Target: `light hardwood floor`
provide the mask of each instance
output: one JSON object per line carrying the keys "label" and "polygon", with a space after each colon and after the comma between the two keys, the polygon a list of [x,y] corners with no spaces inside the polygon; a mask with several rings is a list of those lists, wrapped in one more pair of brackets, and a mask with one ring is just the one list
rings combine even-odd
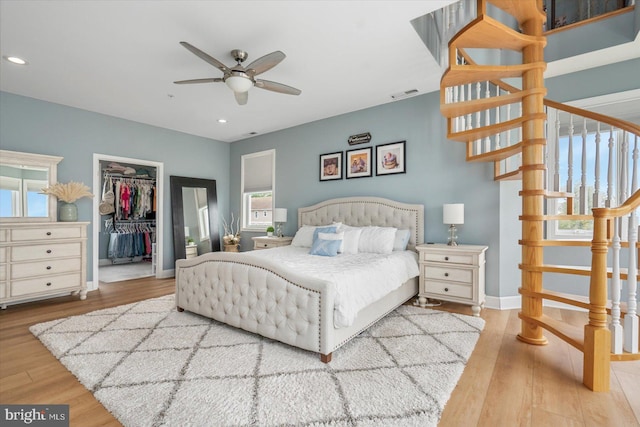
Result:
{"label": "light hardwood floor", "polygon": [[[515,339],[521,325],[516,310],[501,311],[485,309],[482,313],[486,326],[460,380],[445,409],[439,426],[526,426],[531,427],[560,426],[640,427],[640,362],[614,362],[612,368],[610,393],[592,393],[581,384],[582,354],[552,335],[547,333],[550,344],[543,347],[530,346]],[[12,306],[0,313],[0,404],[70,404],[70,426],[116,426],[120,425],[104,408],[49,352],[27,329],[32,324],[173,293],[174,279],[160,280],[146,278],[123,282],[103,284],[83,301],[71,296]],[[550,308],[547,313],[575,324],[584,323],[585,313]],[[471,315],[470,307],[446,303],[441,309]],[[333,357],[341,355],[338,350]]]}

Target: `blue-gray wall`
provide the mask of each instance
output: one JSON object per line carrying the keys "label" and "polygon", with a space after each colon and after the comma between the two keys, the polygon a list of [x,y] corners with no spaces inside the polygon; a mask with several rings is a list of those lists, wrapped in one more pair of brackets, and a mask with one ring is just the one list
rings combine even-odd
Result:
{"label": "blue-gray wall", "polygon": [[[231,207],[236,212],[240,212],[240,173],[241,155],[269,149],[276,149],[275,207],[289,208],[289,220],[285,227],[285,233],[292,236],[297,227],[297,208],[313,204],[329,198],[352,196],[378,196],[410,203],[425,204],[425,241],[446,242],[447,228],[442,222],[442,204],[456,202],[465,204],[465,224],[459,227],[459,241],[463,243],[488,245],[487,262],[487,291],[489,295],[499,296],[498,268],[499,264],[499,187],[493,180],[493,164],[469,164],[465,162],[465,144],[446,140],[445,120],[439,112],[439,92],[424,95],[326,119],[233,143],[231,147]],[[326,153],[371,147],[375,150],[376,145],[406,140],[406,174],[401,174],[329,181],[319,181],[319,156]],[[348,136],[369,131],[372,135],[371,143],[354,146],[347,145]],[[256,234],[243,233],[242,249],[251,248],[250,237]]]}
{"label": "blue-gray wall", "polygon": [[[166,271],[174,268],[169,176],[174,175],[217,180],[218,205],[222,213],[229,209],[229,144],[78,109],[41,101],[0,91],[0,149],[61,156],[65,157],[58,166],[58,178],[59,182],[79,181],[93,187],[92,167],[94,153],[145,160],[164,163],[164,202],[162,207],[164,215],[164,233],[163,237],[164,255],[161,266]],[[79,221],[92,221],[92,202],[88,199],[81,199],[78,203]],[[92,241],[97,236],[92,236],[92,225],[89,225],[88,280],[92,280]]]}

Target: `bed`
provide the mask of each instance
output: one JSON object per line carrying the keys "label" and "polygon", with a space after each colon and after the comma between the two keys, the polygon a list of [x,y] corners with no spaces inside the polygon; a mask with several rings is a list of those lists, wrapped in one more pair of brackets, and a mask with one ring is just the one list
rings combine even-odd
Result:
{"label": "bed", "polygon": [[[332,353],[351,339],[418,293],[418,277],[413,277],[397,285],[396,289],[363,307],[347,326],[337,327],[333,319],[337,296],[334,284],[324,278],[305,275],[264,254],[281,248],[238,253],[213,252],[190,259],[176,260],[176,303],[178,310],[191,312],[300,348],[318,353],[325,364],[331,361]],[[336,222],[355,227],[378,226],[409,230],[408,251],[415,252],[415,245],[423,243],[424,205],[408,204],[376,197],[351,197],[328,200],[311,206],[298,209],[298,228],[305,226],[325,226]]]}

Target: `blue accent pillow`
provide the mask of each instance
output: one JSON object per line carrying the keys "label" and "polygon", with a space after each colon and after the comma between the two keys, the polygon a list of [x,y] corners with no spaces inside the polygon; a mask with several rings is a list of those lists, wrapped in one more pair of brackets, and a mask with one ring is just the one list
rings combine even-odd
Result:
{"label": "blue accent pillow", "polygon": [[310,253],[311,255],[328,256],[336,256],[340,247],[342,243],[342,239],[331,239],[331,240],[320,238],[315,239],[311,248]]}
{"label": "blue accent pillow", "polygon": [[337,231],[337,227],[335,226],[327,226],[323,227],[316,227],[316,228],[313,235],[313,244],[318,238],[318,234],[321,233],[336,233]]}

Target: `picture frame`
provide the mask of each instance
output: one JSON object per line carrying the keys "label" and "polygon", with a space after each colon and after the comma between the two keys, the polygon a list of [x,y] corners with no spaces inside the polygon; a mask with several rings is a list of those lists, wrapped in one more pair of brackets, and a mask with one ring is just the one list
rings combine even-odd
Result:
{"label": "picture frame", "polygon": [[376,176],[385,175],[406,173],[406,160],[405,149],[406,141],[393,142],[395,143],[381,144],[376,146]]}
{"label": "picture frame", "polygon": [[343,152],[341,151],[339,152],[321,154],[320,157],[319,167],[320,171],[320,181],[339,180],[343,178]]}
{"label": "picture frame", "polygon": [[346,151],[346,161],[345,166],[347,179],[356,178],[368,177],[372,176],[372,147],[350,150]]}

